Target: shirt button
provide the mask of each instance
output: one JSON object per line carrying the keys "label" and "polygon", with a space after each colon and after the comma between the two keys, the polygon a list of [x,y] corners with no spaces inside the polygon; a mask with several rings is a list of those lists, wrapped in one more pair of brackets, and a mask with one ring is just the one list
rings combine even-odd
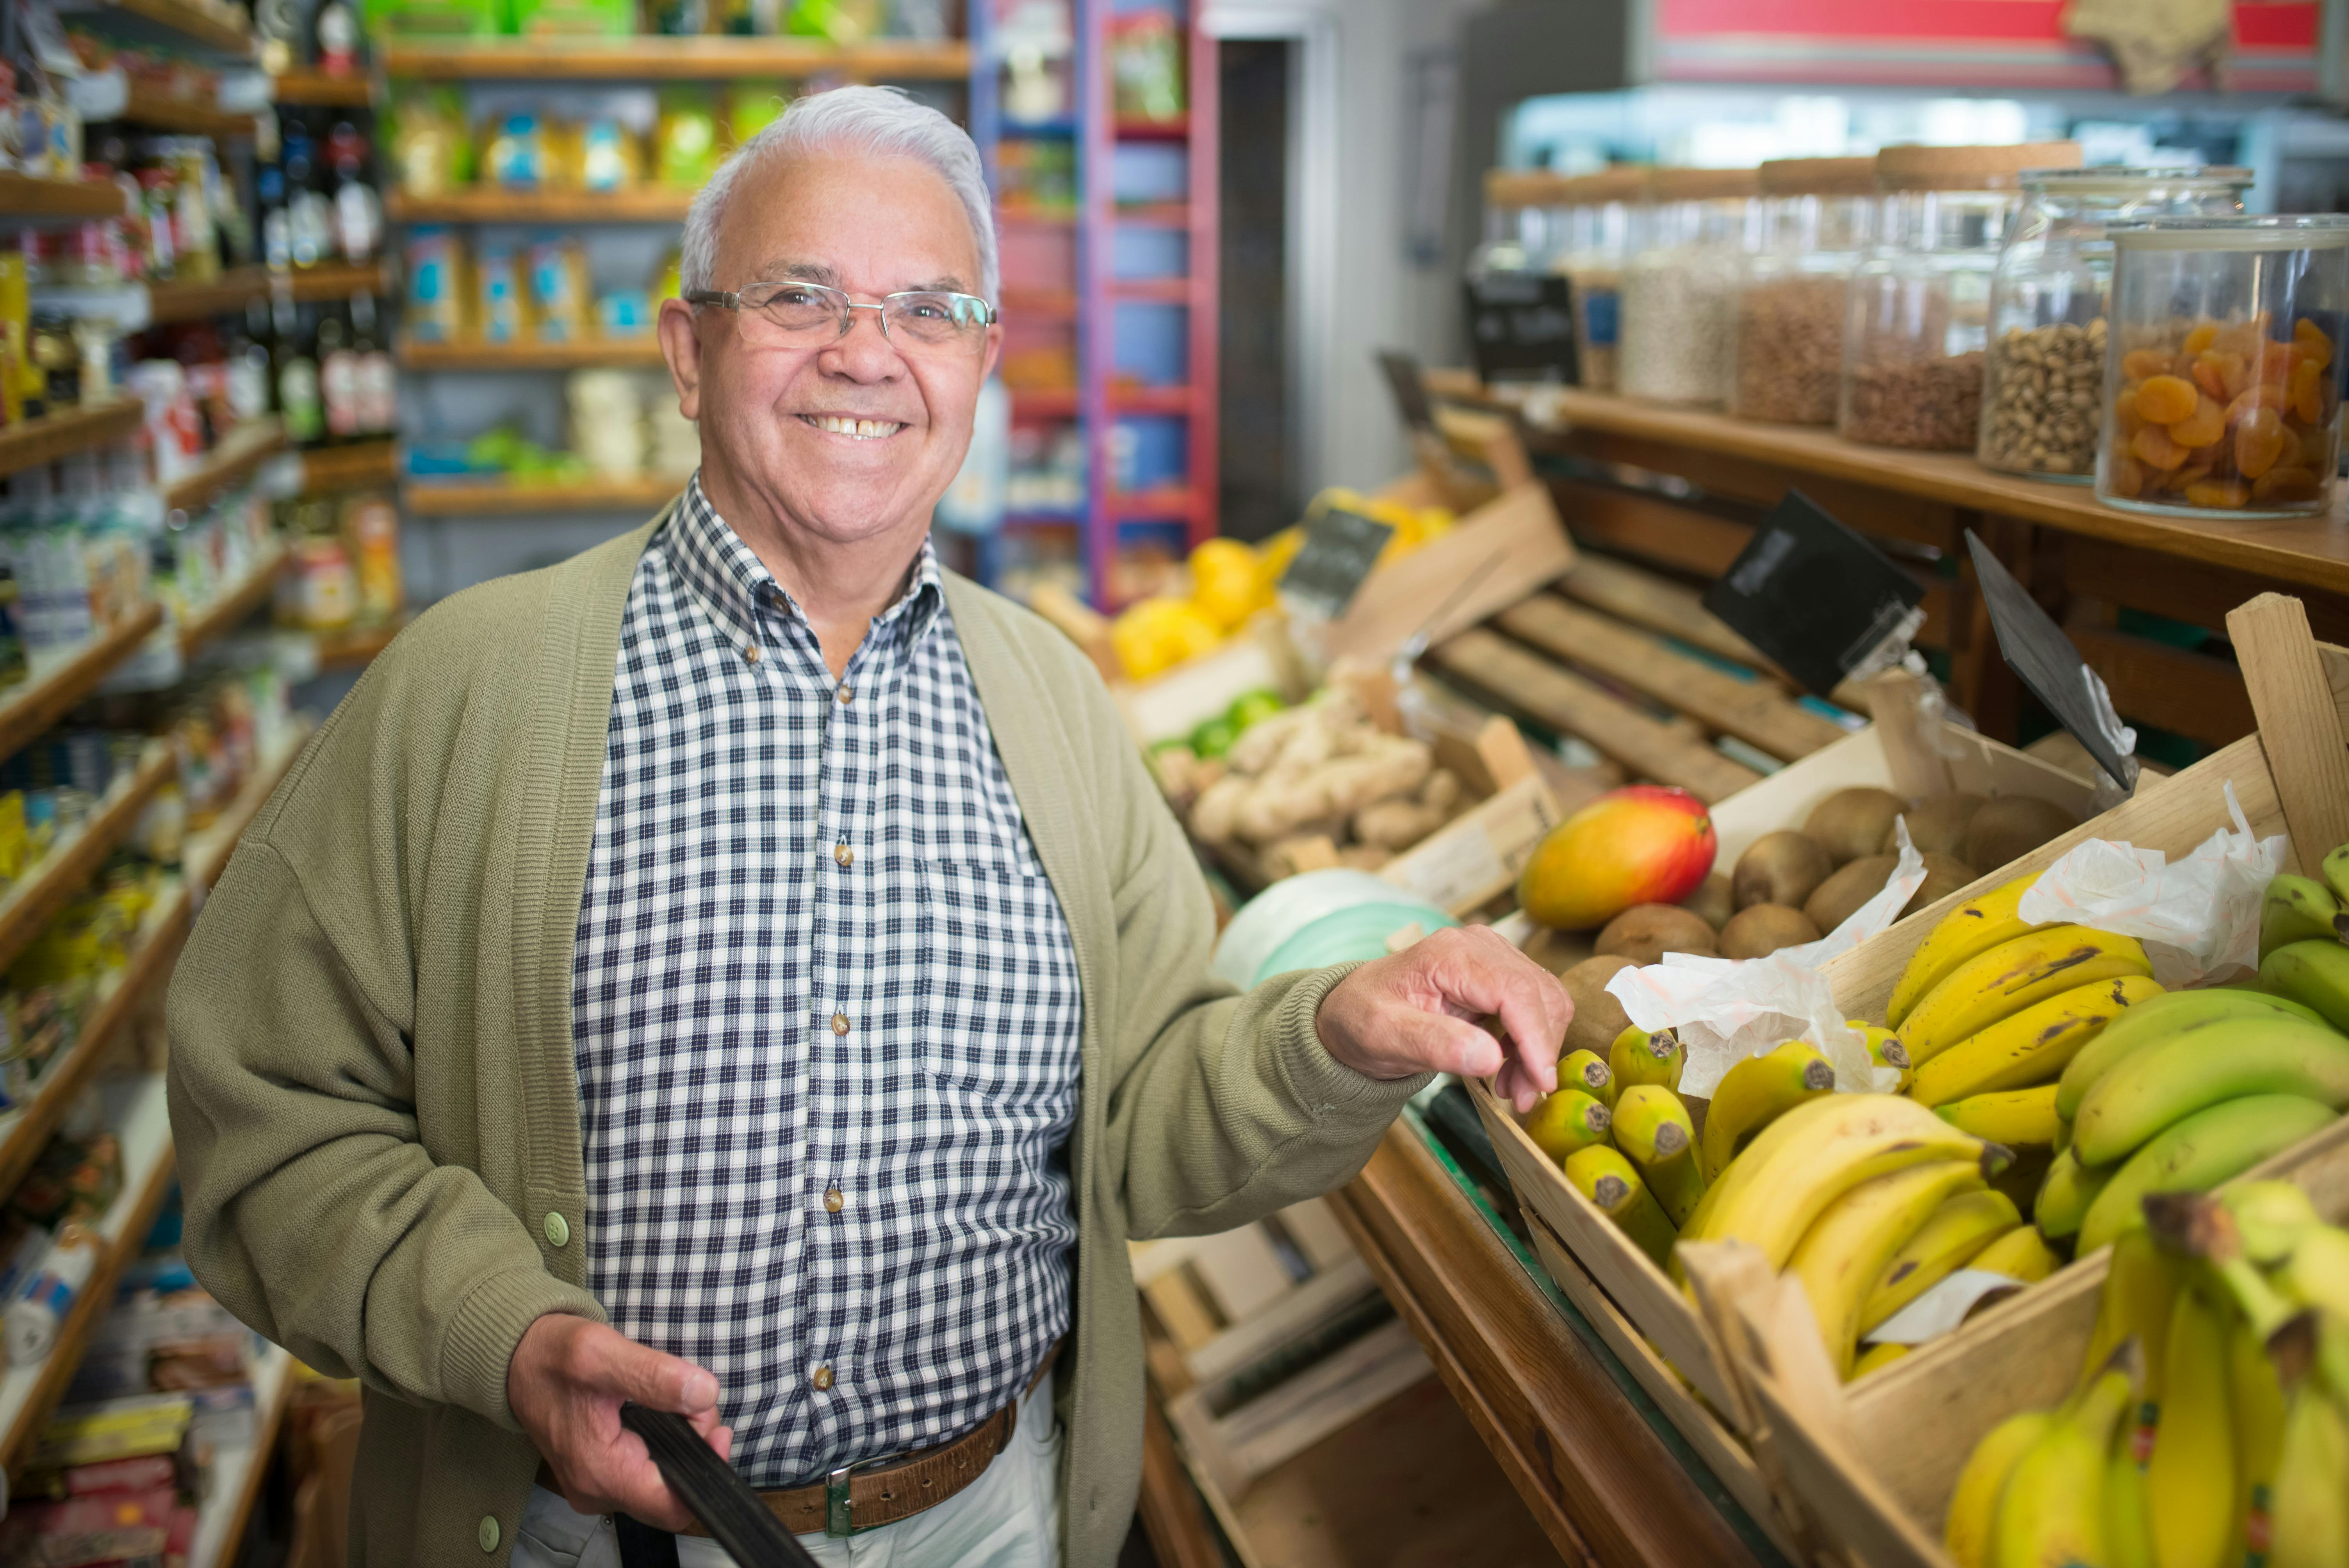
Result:
{"label": "shirt button", "polygon": [[843,1196],[837,1187],[827,1189],[823,1195],[823,1204],[826,1211],[833,1213],[840,1212],[843,1205]]}
{"label": "shirt button", "polygon": [[826,1364],[819,1367],[815,1371],[812,1379],[813,1387],[819,1391],[827,1390],[833,1386],[833,1379],[832,1368]]}
{"label": "shirt button", "polygon": [[843,705],[851,703],[853,699],[853,688],[847,684],[843,683],[836,688],[837,700]]}
{"label": "shirt button", "polygon": [[566,1245],[570,1233],[566,1219],[560,1212],[551,1212],[545,1215],[543,1222],[543,1233],[550,1245],[559,1249]]}
{"label": "shirt button", "polygon": [[843,841],[836,844],[833,856],[838,865],[844,868],[852,866],[854,861],[854,852],[849,845]]}
{"label": "shirt button", "polygon": [[745,661],[753,665],[758,664],[761,656],[760,650],[755,645],[746,645],[742,651]]}
{"label": "shirt button", "polygon": [[836,1037],[844,1037],[850,1032],[850,1021],[844,1013],[836,1012],[831,1018],[831,1027]]}
{"label": "shirt button", "polygon": [[477,1532],[477,1540],[481,1550],[486,1553],[495,1553],[501,1539],[501,1527],[495,1516],[486,1515],[481,1518]]}

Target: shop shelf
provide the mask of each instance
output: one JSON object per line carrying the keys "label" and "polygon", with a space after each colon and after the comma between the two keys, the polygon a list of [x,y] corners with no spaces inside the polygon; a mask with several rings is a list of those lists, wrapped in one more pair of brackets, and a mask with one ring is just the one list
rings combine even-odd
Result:
{"label": "shop shelf", "polygon": [[1113,137],[1120,140],[1179,141],[1188,139],[1190,130],[1186,119],[1159,120],[1128,118],[1121,118],[1113,123]]}
{"label": "shop shelf", "polygon": [[389,438],[306,450],[300,455],[303,467],[302,494],[305,497],[370,489],[390,489],[397,480],[397,443]]}
{"label": "shop shelf", "polygon": [[45,730],[130,655],[161,621],[161,605],[150,602],[67,655],[44,662],[26,680],[0,696],[0,758],[5,758]]}
{"label": "shop shelf", "polygon": [[481,343],[477,342],[431,343],[402,342],[398,355],[402,368],[416,371],[565,370],[603,366],[627,367],[659,367],[666,364],[657,338],[649,334],[635,338],[589,339],[573,342]]}
{"label": "shop shelf", "polygon": [[[170,746],[150,742],[137,766],[116,782],[80,826],[64,835],[0,899],[0,971],[15,961],[56,913],[80,892],[115,849],[129,837],[149,800],[176,776],[176,758]],[[0,1193],[14,1184],[0,1159]]]}
{"label": "shop shelf", "polygon": [[191,98],[171,97],[135,86],[129,89],[126,105],[117,119],[127,124],[170,132],[213,137],[245,137],[254,134],[258,117],[252,113],[222,110],[215,104]]}
{"label": "shop shelf", "polygon": [[126,209],[122,189],[109,181],[57,180],[34,177],[14,172],[0,172],[0,218],[104,219],[124,217]]}
{"label": "shop shelf", "polygon": [[275,76],[273,82],[273,98],[277,104],[299,107],[365,108],[371,103],[369,81],[364,75],[332,76],[318,70],[300,69]]}
{"label": "shop shelf", "polygon": [[316,638],[316,657],[320,669],[363,666],[387,648],[409,622],[406,613],[380,625],[350,628],[341,632],[318,634]]}
{"label": "shop shelf", "polygon": [[427,198],[394,191],[386,196],[387,215],[394,222],[491,222],[495,223],[593,222],[682,222],[695,194],[693,191],[649,187],[613,191],[527,191],[470,188]]}
{"label": "shop shelf", "polygon": [[166,507],[190,511],[197,511],[223,490],[247,479],[264,460],[285,448],[286,437],[282,424],[276,416],[264,416],[230,429],[198,469],[170,486],[165,492]]}
{"label": "shop shelf", "polygon": [[[39,1435],[78,1369],[90,1335],[111,1305],[116,1283],[125,1264],[137,1255],[171,1188],[176,1171],[163,1077],[159,1072],[124,1079],[118,1092],[109,1093],[109,1124],[121,1140],[123,1189],[108,1214],[94,1227],[101,1239],[101,1252],[91,1277],[75,1295],[49,1355],[36,1364],[11,1367],[0,1379],[0,1461],[12,1478],[21,1471]],[[167,953],[139,980],[142,987],[160,984],[170,968]],[[127,970],[115,995],[132,1002],[131,973]],[[185,922],[187,900],[177,895],[177,919]],[[161,944],[158,930],[140,953]]]}
{"label": "shop shelf", "polygon": [[151,320],[157,324],[195,320],[244,309],[251,301],[269,298],[281,284],[296,303],[343,301],[358,293],[381,294],[389,291],[389,279],[381,263],[356,264],[337,262],[277,274],[262,266],[237,267],[209,282],[171,282],[148,284]]}
{"label": "shop shelf", "polygon": [[260,761],[237,794],[208,828],[188,834],[182,851],[183,875],[193,887],[208,892],[222,873],[241,836],[280,782],[307,740],[314,726],[305,721],[295,724],[284,744]]}
{"label": "shop shelf", "polygon": [[179,642],[183,657],[192,658],[206,645],[234,629],[271,598],[277,579],[290,554],[283,542],[273,541],[247,575],[203,605],[193,607],[179,629]]}
{"label": "shop shelf", "polygon": [[877,40],[852,46],[803,38],[637,36],[619,38],[507,40],[441,43],[408,42],[391,43],[378,52],[384,73],[394,78],[579,80],[706,80],[823,75],[877,81],[965,79],[970,74],[970,50],[960,41]]}
{"label": "shop shelf", "polygon": [[105,6],[140,18],[207,47],[233,55],[250,56],[254,44],[246,14],[234,6],[213,0],[105,0]]}
{"label": "shop shelf", "polygon": [[254,1439],[248,1444],[224,1445],[215,1451],[211,1473],[212,1491],[200,1512],[195,1537],[186,1561],[187,1568],[219,1568],[240,1545],[269,1470],[269,1460],[294,1388],[294,1357],[278,1346],[268,1345],[256,1361],[252,1373],[255,1423]]}
{"label": "shop shelf", "polygon": [[71,452],[134,435],[143,418],[143,405],[137,397],[119,397],[72,407],[0,428],[0,476],[47,463]]}
{"label": "shop shelf", "polygon": [[408,511],[419,516],[450,516],[599,511],[639,511],[648,516],[677,495],[683,481],[667,478],[536,484],[518,484],[502,480],[406,485],[401,495]]}

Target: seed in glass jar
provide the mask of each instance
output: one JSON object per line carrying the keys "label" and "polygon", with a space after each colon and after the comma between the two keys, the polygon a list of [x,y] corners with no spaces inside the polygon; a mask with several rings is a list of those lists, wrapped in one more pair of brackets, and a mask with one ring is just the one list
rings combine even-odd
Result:
{"label": "seed in glass jar", "polygon": [[1826,424],[1834,422],[1839,379],[1845,284],[1840,277],[1803,275],[1757,281],[1740,291],[1732,412],[1743,418],[1789,423]]}
{"label": "seed in glass jar", "polygon": [[1949,356],[1910,355],[1882,358],[1853,366],[1839,432],[1851,439],[1879,445],[1938,450],[1964,450],[1974,444],[1980,418],[1983,355],[1977,351]]}
{"label": "seed in glass jar", "polygon": [[2095,435],[2082,418],[2096,406],[2092,387],[2100,376],[2105,339],[2102,319],[2085,325],[2058,322],[2034,328],[2013,327],[1994,341],[1990,350],[1986,393],[1990,410],[1977,454],[1988,465],[2014,470],[2058,473],[2085,473],[2094,461]]}

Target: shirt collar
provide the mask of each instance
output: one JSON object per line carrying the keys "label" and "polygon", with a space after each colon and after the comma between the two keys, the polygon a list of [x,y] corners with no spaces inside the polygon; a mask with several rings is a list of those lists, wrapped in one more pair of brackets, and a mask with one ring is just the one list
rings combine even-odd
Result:
{"label": "shirt collar", "polygon": [[[723,625],[745,639],[758,640],[761,614],[770,612],[805,622],[800,608],[705,496],[696,472],[665,531],[667,559],[687,585]],[[926,538],[904,592],[872,624],[876,632],[902,621],[909,642],[917,641],[934,623],[944,602],[942,574],[930,542]]]}

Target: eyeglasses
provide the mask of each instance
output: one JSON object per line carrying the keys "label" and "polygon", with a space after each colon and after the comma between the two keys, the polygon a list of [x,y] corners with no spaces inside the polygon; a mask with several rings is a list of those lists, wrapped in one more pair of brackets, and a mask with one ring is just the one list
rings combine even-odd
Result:
{"label": "eyeglasses", "polygon": [[683,296],[687,304],[719,305],[735,312],[743,340],[753,347],[817,347],[837,341],[850,332],[857,310],[877,311],[884,334],[903,353],[935,358],[977,353],[984,348],[988,328],[999,320],[996,311],[977,295],[942,291],[915,291],[889,294],[876,304],[858,304],[844,291],[822,284],[790,281],[754,283],[740,292],[688,289]]}

